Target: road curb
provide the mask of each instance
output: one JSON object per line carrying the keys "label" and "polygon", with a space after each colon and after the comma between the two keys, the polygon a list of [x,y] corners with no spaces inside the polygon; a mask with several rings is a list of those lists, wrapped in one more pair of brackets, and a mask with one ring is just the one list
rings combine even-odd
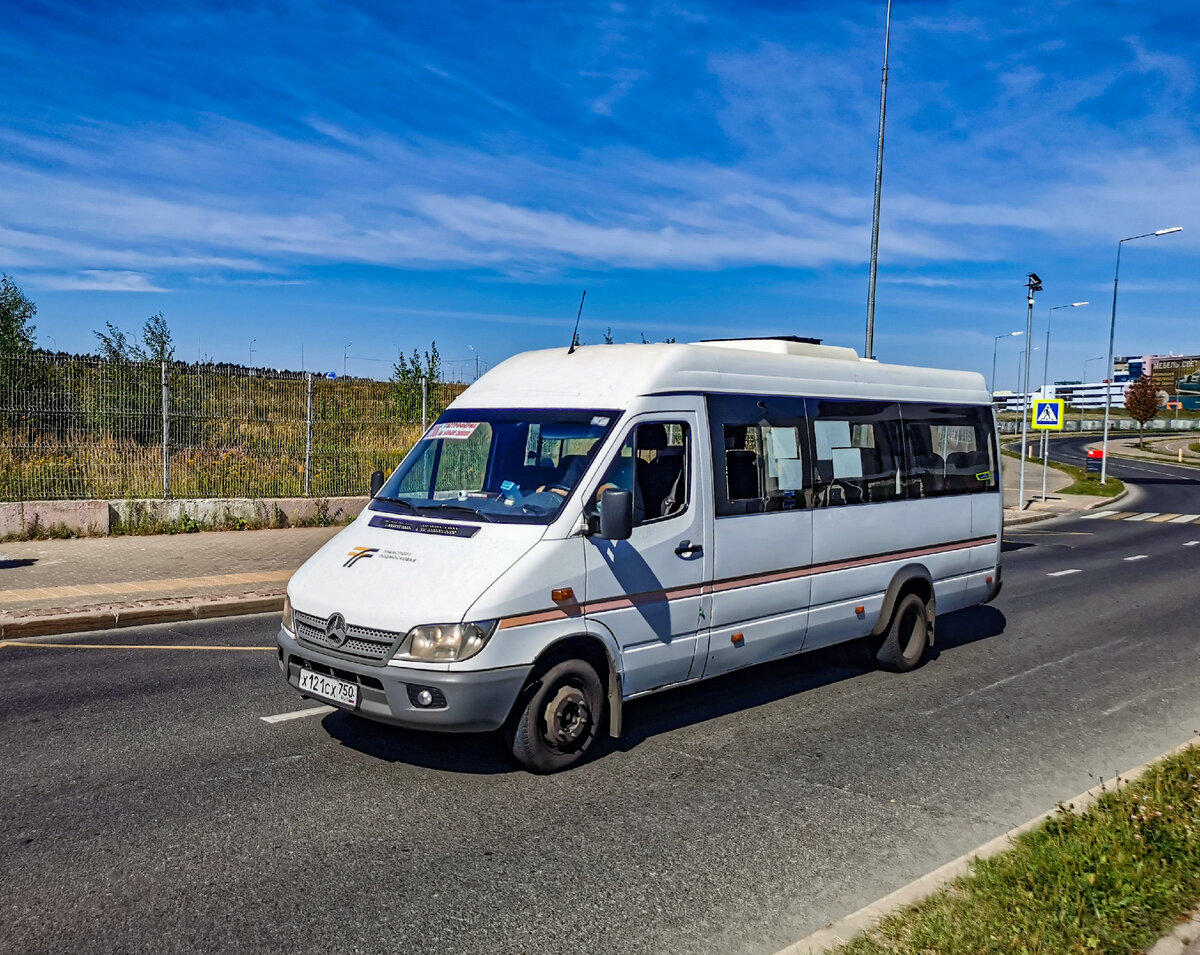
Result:
{"label": "road curb", "polygon": [[873,928],[889,914],[922,901],[956,879],[969,873],[973,860],[986,859],[1007,850],[1017,836],[1036,827],[1059,812],[1062,806],[1073,812],[1083,811],[1097,801],[1102,794],[1116,790],[1140,778],[1151,765],[1200,744],[1200,737],[1194,736],[1183,743],[1068,800],[1061,801],[1051,809],[968,852],[876,901],[778,951],[775,955],[819,955],[848,942]]}
{"label": "road curb", "polygon": [[268,595],[258,594],[193,598],[173,601],[137,602],[110,606],[98,610],[54,612],[10,620],[0,620],[0,638],[12,639],[45,636],[230,616],[256,614],[282,610],[283,597],[281,593]]}

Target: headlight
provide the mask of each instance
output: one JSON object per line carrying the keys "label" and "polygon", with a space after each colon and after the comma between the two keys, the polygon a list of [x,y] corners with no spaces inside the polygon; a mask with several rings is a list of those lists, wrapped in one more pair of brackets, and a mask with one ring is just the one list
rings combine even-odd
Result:
{"label": "headlight", "polygon": [[295,633],[294,616],[289,597],[285,594],[282,611],[282,627],[290,633]]}
{"label": "headlight", "polygon": [[474,656],[484,647],[495,630],[498,620],[471,623],[416,626],[410,631],[407,640],[402,643],[408,657],[417,660],[439,662],[461,661]]}

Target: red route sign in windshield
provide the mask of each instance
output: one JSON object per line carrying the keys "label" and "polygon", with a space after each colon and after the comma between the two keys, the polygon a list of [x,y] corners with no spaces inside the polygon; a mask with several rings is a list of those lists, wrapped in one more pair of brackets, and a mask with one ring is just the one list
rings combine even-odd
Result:
{"label": "red route sign in windshield", "polygon": [[479,426],[479,422],[455,422],[453,423],[442,423],[436,424],[431,428],[426,437],[430,440],[446,439],[461,440],[469,438]]}

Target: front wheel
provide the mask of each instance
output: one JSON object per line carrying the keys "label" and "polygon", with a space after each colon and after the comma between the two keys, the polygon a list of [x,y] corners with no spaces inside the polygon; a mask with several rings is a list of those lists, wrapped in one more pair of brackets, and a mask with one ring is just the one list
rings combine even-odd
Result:
{"label": "front wheel", "polygon": [[876,655],[876,660],[882,668],[896,672],[906,672],[915,668],[921,661],[927,648],[929,632],[928,610],[924,601],[916,594],[910,593],[900,600],[895,608],[890,626]]}
{"label": "front wheel", "polygon": [[524,708],[517,717],[512,734],[512,754],[526,770],[546,774],[566,769],[581,759],[596,737],[604,701],[600,680],[594,668],[584,661],[570,660],[556,664],[532,685],[534,689]]}

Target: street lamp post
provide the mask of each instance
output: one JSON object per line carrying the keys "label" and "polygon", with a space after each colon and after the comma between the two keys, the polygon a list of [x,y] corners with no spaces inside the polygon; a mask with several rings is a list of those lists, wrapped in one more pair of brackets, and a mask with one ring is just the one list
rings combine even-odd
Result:
{"label": "street lamp post", "polygon": [[1021,331],[1014,331],[1003,335],[995,336],[993,358],[993,363],[991,379],[990,382],[994,402],[995,390],[996,359],[999,340],[1009,337],[1019,336],[1025,334]]}
{"label": "street lamp post", "polygon": [[[1085,360],[1083,376],[1081,381],[1081,385],[1087,385],[1088,372],[1087,369],[1089,364],[1095,361],[1103,361],[1106,356],[1102,355]],[[1080,430],[1083,431],[1084,409],[1081,403],[1080,410]]]}
{"label": "street lamp post", "polygon": [[867,315],[864,358],[875,358],[873,349],[875,298],[879,237],[885,125],[888,71],[888,54],[890,38],[890,22],[891,0],[887,1],[884,50],[882,74],[880,111],[874,196],[871,251],[870,258]]}
{"label": "street lamp post", "polygon": [[[1063,308],[1071,308],[1087,306],[1090,302],[1085,301],[1052,307],[1048,310],[1048,314],[1044,355],[1043,380],[1041,391],[1042,397],[1045,398],[1045,392],[1048,386],[1048,360],[1050,341],[1050,334],[1053,311]],[[1041,499],[1044,504],[1046,499],[1049,435],[1048,431],[1042,431],[1042,490]]]}
{"label": "street lamp post", "polygon": [[254,338],[250,340],[249,351],[249,365],[252,369],[254,367],[254,363],[253,356],[256,350],[254,347],[256,340],[258,339]]}
{"label": "street lamp post", "polygon": [[1043,289],[1040,278],[1033,272],[1027,274],[1027,308],[1026,349],[1030,359],[1025,361],[1022,390],[1022,439],[1018,502],[1017,506],[1018,512],[1024,508],[1025,479],[1025,443],[1027,439],[1029,415],[1027,409],[1029,386],[1029,369],[1032,357],[1031,353],[1032,323],[1033,308],[1035,303],[1034,294]]}
{"label": "street lamp post", "polygon": [[347,374],[347,357],[349,346],[350,348],[353,344],[352,340],[344,344],[343,359],[343,378],[345,378]]}
{"label": "street lamp post", "polygon": [[1113,353],[1121,248],[1124,242],[1147,237],[1155,237],[1182,231],[1182,227],[1176,226],[1120,239],[1118,243],[1114,273],[1114,289],[1107,358],[1107,366],[1108,376],[1105,381],[1105,410],[1100,482],[1102,486],[1106,483],[1107,471],[1107,455],[1110,417],[1112,380],[1115,376],[1113,365]]}

